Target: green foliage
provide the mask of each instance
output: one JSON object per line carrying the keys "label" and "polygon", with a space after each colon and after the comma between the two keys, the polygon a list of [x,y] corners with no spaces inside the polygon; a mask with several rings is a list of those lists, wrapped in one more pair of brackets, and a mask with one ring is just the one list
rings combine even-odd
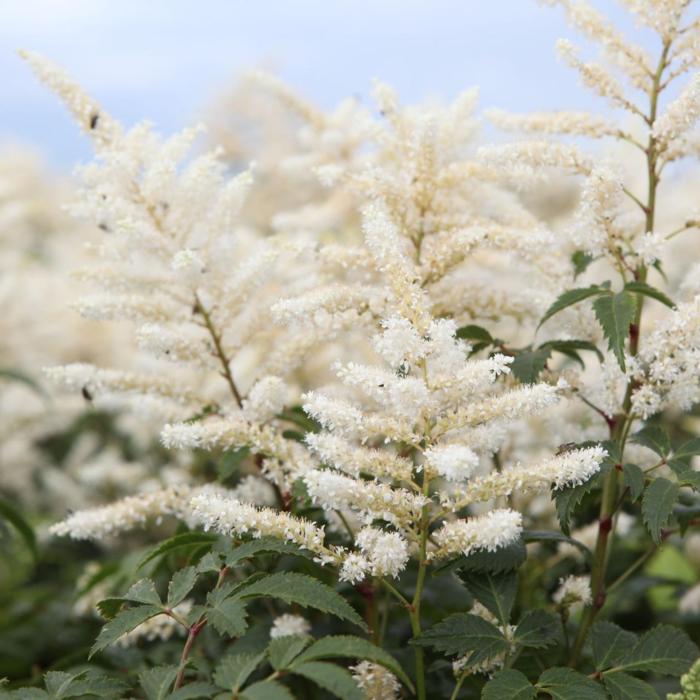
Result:
{"label": "green foliage", "polygon": [[294,673],[313,681],[319,687],[328,691],[341,700],[363,700],[364,696],[351,675],[348,671],[334,664],[316,661],[304,663],[294,667]]}
{"label": "green foliage", "polygon": [[328,636],[315,642],[302,653],[294,662],[299,663],[314,661],[335,658],[351,658],[370,661],[386,668],[399,678],[411,690],[413,685],[403,669],[390,654],[383,649],[359,637],[340,635],[342,636]]}
{"label": "green foliage", "polygon": [[642,501],[642,512],[644,521],[655,543],[660,543],[662,538],[662,531],[669,521],[680,490],[679,484],[662,477],[658,477],[646,488]]}
{"label": "green foliage", "polygon": [[607,700],[605,692],[600,684],[571,668],[557,667],[548,669],[541,674],[537,683],[537,688],[549,694],[553,700]]}
{"label": "green foliage", "polygon": [[431,647],[447,654],[460,656],[470,652],[469,665],[475,665],[493,658],[507,651],[509,645],[502,633],[496,626],[480,617],[467,613],[459,613],[449,616],[424,632],[418,639],[414,640],[414,644]]}
{"label": "green foliage", "polygon": [[636,307],[635,297],[628,292],[624,291],[616,294],[604,294],[595,299],[593,306],[596,317],[601,326],[605,337],[608,341],[608,347],[615,355],[622,370],[625,371],[625,341],[629,334],[631,324],[634,318]]}
{"label": "green foliage", "polygon": [[482,691],[482,700],[534,700],[537,694],[536,688],[532,685],[524,674],[516,670],[510,669],[498,672],[491,680],[487,682]]}
{"label": "green foliage", "polygon": [[595,285],[584,288],[580,288],[569,290],[561,294],[549,308],[540,321],[540,326],[553,316],[563,310],[593,296],[597,296],[605,292],[605,288]]}
{"label": "green foliage", "polygon": [[122,636],[131,631],[141,623],[162,612],[162,608],[154,605],[144,605],[139,607],[129,608],[118,613],[115,617],[102,627],[101,631],[90,652],[90,657],[109,646]]}
{"label": "green foliage", "polygon": [[509,625],[511,612],[514,604],[517,591],[517,576],[513,571],[499,574],[483,573],[472,573],[460,572],[459,577],[472,595],[498,619],[501,625],[505,626]]}
{"label": "green foliage", "polygon": [[525,611],[516,628],[513,639],[519,646],[535,648],[544,648],[555,644],[559,641],[561,626],[560,620],[555,614],[542,610],[535,610]]}
{"label": "green foliage", "polygon": [[660,290],[651,286],[645,282],[637,281],[632,281],[625,284],[625,291],[643,295],[656,300],[662,303],[672,309],[676,306],[672,300]]}
{"label": "green foliage", "polygon": [[24,542],[31,553],[35,561],[39,558],[36,536],[32,527],[22,515],[9,502],[0,497],[0,517],[10,523],[16,530]]}
{"label": "green foliage", "polygon": [[260,597],[269,597],[276,598],[305,607],[309,607],[331,614],[365,629],[366,625],[362,619],[348,603],[337,593],[333,589],[312,577],[297,573],[277,573],[255,580],[250,585],[245,585],[236,594],[236,599],[245,600]]}

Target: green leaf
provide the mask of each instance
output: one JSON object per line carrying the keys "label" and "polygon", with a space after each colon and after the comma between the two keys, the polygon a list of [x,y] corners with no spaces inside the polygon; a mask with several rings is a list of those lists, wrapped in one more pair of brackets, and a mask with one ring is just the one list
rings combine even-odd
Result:
{"label": "green leaf", "polygon": [[592,557],[590,550],[584,544],[577,540],[556,531],[536,530],[523,530],[522,537],[525,543],[542,541],[563,542],[570,544],[576,547],[580,550],[587,561],[590,561]]}
{"label": "green leaf", "polygon": [[313,640],[309,635],[286,635],[272,640],[269,645],[267,651],[273,669],[278,670],[286,669],[291,663]]}
{"label": "green leaf", "polygon": [[524,674],[516,670],[511,669],[501,671],[496,674],[493,679],[486,683],[482,690],[481,700],[533,700],[536,696],[536,690]]}
{"label": "green leaf", "polygon": [[603,680],[606,689],[609,695],[612,700],[659,700],[659,696],[653,688],[645,682],[627,674],[622,672],[604,673]]}
{"label": "green leaf", "polygon": [[160,597],[155,588],[154,582],[150,579],[144,578],[134,583],[122,597],[125,600],[151,605],[162,606],[162,602]]}
{"label": "green leaf", "polygon": [[128,688],[124,682],[95,671],[88,671],[77,675],[71,683],[68,692],[65,693],[63,697],[77,697],[92,696],[104,698],[123,698]]}
{"label": "green leaf", "polygon": [[636,307],[635,297],[629,293],[624,291],[616,294],[606,294],[597,298],[593,303],[594,312],[603,330],[604,335],[608,341],[608,347],[615,355],[622,370],[625,371],[625,341],[628,335],[631,324],[634,318]]}
{"label": "green leaf", "polygon": [[537,381],[539,375],[544,368],[551,354],[551,350],[547,348],[540,348],[536,350],[527,350],[519,352],[515,355],[514,359],[510,366],[511,372],[515,378],[522,383],[527,384],[531,384]]}
{"label": "green leaf", "polygon": [[139,674],[139,682],[149,700],[164,700],[169,694],[178,672],[177,666],[161,666],[144,671]]}
{"label": "green leaf", "polygon": [[684,471],[690,467],[690,460],[695,456],[700,454],[700,438],[695,438],[688,441],[673,451],[671,457],[668,462],[670,467],[675,471]]}
{"label": "green leaf", "polygon": [[475,341],[479,343],[488,345],[494,343],[494,339],[488,330],[480,326],[471,324],[458,328],[456,334],[457,338],[466,340]]}
{"label": "green leaf", "polygon": [[314,682],[321,688],[331,693],[342,700],[363,700],[364,695],[349,672],[345,669],[333,664],[325,662],[308,662],[296,667],[293,672]]}
{"label": "green leaf", "polygon": [[57,671],[49,671],[44,676],[44,680],[45,688],[52,700],[61,700],[68,697],[72,697],[76,694],[71,694],[70,689],[76,679],[84,674],[73,674]]}
{"label": "green leaf", "polygon": [[584,272],[594,259],[593,255],[583,250],[576,250],[571,257],[571,261],[574,267],[574,279]]}
{"label": "green leaf", "polygon": [[585,350],[593,352],[597,355],[598,359],[602,362],[604,358],[602,353],[595,344],[589,341],[572,339],[570,340],[554,340],[543,343],[538,347],[543,348],[550,348],[551,350],[560,352],[567,354],[581,350]]}
{"label": "green leaf", "polygon": [[217,479],[222,483],[238,472],[241,464],[250,455],[250,447],[245,446],[225,451],[222,456],[217,466]]}
{"label": "green leaf", "polygon": [[467,613],[459,613],[451,615],[427,630],[419,637],[413,641],[414,644],[431,647],[450,655],[463,655],[470,651],[469,665],[475,665],[499,655],[508,649],[509,644],[500,630],[496,626],[480,617]]}
{"label": "green leaf", "polygon": [[141,568],[154,559],[179,549],[209,544],[214,544],[217,540],[219,536],[209,533],[194,531],[181,533],[170,538],[152,549],[138,564],[137,569]]}
{"label": "green leaf", "polygon": [[446,563],[436,566],[433,571],[433,575],[441,575],[459,569],[467,571],[499,573],[516,569],[526,560],[527,551],[522,541],[518,541],[491,552],[484,550],[479,550],[467,556],[461,556]]}
{"label": "green leaf", "polygon": [[236,548],[227,555],[226,561],[226,565],[231,568],[235,566],[242,561],[252,558],[259,555],[272,553],[292,555],[304,558],[312,558],[311,552],[302,549],[296,545],[271,537],[262,537],[245,543]]}
{"label": "green leaf", "polygon": [[630,496],[632,501],[636,501],[641,495],[644,490],[645,484],[645,477],[644,473],[640,467],[634,464],[629,463],[624,465],[623,464],[623,469],[625,485],[630,488]]}
{"label": "green leaf", "polygon": [[218,688],[202,681],[196,681],[183,686],[176,690],[171,694],[167,696],[167,700],[194,700],[198,698],[211,698],[214,694],[218,692]]}
{"label": "green leaf", "polygon": [[151,605],[145,605],[124,610],[120,612],[111,620],[103,626],[93,646],[90,651],[89,657],[104,649],[125,634],[129,632],[142,623],[154,616],[162,613],[162,608]]}
{"label": "green leaf", "polygon": [[179,604],[189,593],[195,585],[198,575],[195,567],[190,566],[176,572],[173,576],[169,584],[168,589],[167,603],[168,607],[172,608]]}
{"label": "green leaf", "polygon": [[589,493],[597,486],[599,474],[595,474],[585,482],[574,486],[560,488],[552,492],[552,496],[555,502],[556,510],[561,529],[565,536],[569,536],[570,532],[571,522],[577,508],[581,503],[584,497]]}
{"label": "green leaf", "polygon": [[283,572],[269,575],[254,582],[250,585],[246,585],[235,594],[238,599],[246,599],[260,597],[271,597],[280,599],[288,603],[295,603],[304,607],[310,607],[331,614],[355,624],[366,631],[367,627],[363,620],[351,606],[337,593],[330,587],[311,577],[303,574],[291,572]]}
{"label": "green leaf", "polygon": [[396,676],[413,692],[413,686],[410,680],[399,664],[388,652],[364,639],[358,637],[346,635],[328,636],[315,642],[298,657],[292,666],[294,669],[299,664],[317,660],[333,658],[348,658],[366,660],[379,664],[390,671]]}
{"label": "green leaf", "polygon": [[652,672],[661,675],[668,675],[679,676],[687,671],[691,664],[697,660],[700,653],[697,647],[683,630],[669,625],[658,625],[640,638],[632,651],[618,663],[615,670],[640,672]]}
{"label": "green leaf", "polygon": [[231,691],[235,691],[245,684],[247,680],[265,658],[265,652],[257,654],[251,653],[240,653],[224,657],[217,666],[214,672],[213,677],[214,682],[221,688]]}
{"label": "green leaf", "polygon": [[8,502],[4,499],[0,499],[0,516],[10,523],[17,531],[20,536],[31,553],[34,561],[38,560],[39,556],[35,533],[32,527],[18,511]]}
{"label": "green leaf", "polygon": [[643,295],[654,299],[664,304],[674,310],[676,307],[675,303],[664,293],[656,288],[644,282],[638,281],[632,281],[625,284],[625,291]]}
{"label": "green leaf", "polygon": [[544,671],[539,678],[537,685],[538,689],[545,691],[551,695],[553,700],[607,700],[606,694],[601,685],[584,675],[569,668],[555,667]]}
{"label": "green leaf", "polygon": [[507,626],[510,621],[510,616],[517,591],[517,575],[514,571],[500,574],[459,572],[458,576],[464,585],[468,588],[469,592],[493,614],[494,614],[503,626]]}
{"label": "green leaf", "polygon": [[633,435],[630,439],[634,442],[644,446],[653,451],[661,457],[665,457],[669,454],[671,447],[670,441],[666,432],[658,426],[653,424],[649,424]]}
{"label": "green leaf", "polygon": [[241,695],[241,700],[295,700],[293,695],[287,688],[276,681],[272,680],[264,680],[256,683],[248,687]]}
{"label": "green leaf", "polygon": [[679,483],[683,486],[688,486],[692,488],[697,491],[700,491],[700,472],[695,471],[690,469],[677,473]]}
{"label": "green leaf", "polygon": [[248,627],[245,603],[234,598],[226,598],[224,590],[221,589],[208,593],[207,599],[206,620],[222,635],[234,638],[240,637]]}
{"label": "green leaf", "polygon": [[625,630],[611,622],[603,621],[598,621],[591,627],[590,638],[596,670],[603,670],[613,666],[633,649],[637,641],[637,636],[633,633]]}
{"label": "green leaf", "polygon": [[538,609],[527,611],[520,620],[516,628],[513,640],[522,646],[536,648],[544,648],[556,643],[561,629],[561,624],[559,618],[552,613]]}
{"label": "green leaf", "polygon": [[679,493],[680,488],[678,484],[662,477],[658,477],[647,487],[642,500],[642,514],[644,522],[652,537],[653,541],[658,545],[661,541],[662,529],[668,524]]}
{"label": "green leaf", "polygon": [[605,290],[598,286],[594,285],[586,288],[578,288],[566,291],[558,297],[546,312],[539,323],[538,328],[554,315],[564,309],[588,298],[594,296],[604,293]]}

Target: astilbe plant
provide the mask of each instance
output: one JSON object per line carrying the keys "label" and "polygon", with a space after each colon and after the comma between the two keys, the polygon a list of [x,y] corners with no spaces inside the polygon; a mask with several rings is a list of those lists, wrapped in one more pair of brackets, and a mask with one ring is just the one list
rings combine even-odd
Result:
{"label": "astilbe plant", "polygon": [[[664,273],[664,256],[682,232],[698,232],[697,211],[662,213],[667,174],[678,160],[697,156],[696,122],[700,116],[700,28],[689,1],[624,2],[638,21],[659,36],[659,56],[649,56],[583,1],[560,0],[572,24],[601,47],[603,62],[586,62],[568,41],[558,47],[585,85],[623,113],[619,122],[578,111],[513,115],[493,110],[487,116],[502,129],[526,134],[526,140],[479,146],[474,91],[449,106],[403,107],[389,86],[376,84],[377,119],[351,101],[327,116],[272,77],[256,74],[247,79],[295,117],[300,139],[284,156],[269,195],[284,181],[310,197],[265,205],[267,158],[257,185],[254,167],[231,176],[225,150],[190,156],[196,129],[163,141],[145,124],[126,131],[64,74],[39,56],[24,55],[41,79],[60,95],[95,145],[97,161],[80,172],[82,185],[75,211],[102,231],[94,262],[79,276],[102,290],[76,304],[88,319],[130,321],[138,350],[124,356],[132,366],[110,369],[79,363],[47,368],[48,377],[107,411],[137,410],[180,466],[177,478],[150,484],[121,500],[71,513],[50,528],[53,535],[93,541],[109,564],[85,570],[76,613],[99,613],[105,620],[86,664],[45,674],[45,689],[8,690],[9,697],[144,696],[150,698],[476,698],[650,698],[669,688],[694,698],[698,650],[680,623],[697,635],[698,595],[685,589],[679,612],[665,607],[666,625],[624,616],[626,603],[646,593],[643,569],[680,544],[698,523],[700,479],[692,464],[700,449],[690,418],[700,398],[700,296],[692,258],[682,265],[685,281]],[[581,187],[577,205],[568,218],[537,213],[531,194],[564,174]],[[647,179],[642,189],[614,157],[616,147],[642,164]],[[592,154],[581,149],[582,137],[613,141]],[[24,532],[28,527],[13,509],[6,516]],[[658,679],[684,675],[679,687]],[[665,94],[688,77],[671,100]],[[678,221],[667,231],[657,222]]]}

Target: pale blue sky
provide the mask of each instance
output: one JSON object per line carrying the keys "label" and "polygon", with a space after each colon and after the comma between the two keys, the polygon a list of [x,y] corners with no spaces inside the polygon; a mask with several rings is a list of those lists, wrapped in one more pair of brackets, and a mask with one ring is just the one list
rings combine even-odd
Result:
{"label": "pale blue sky", "polygon": [[[555,58],[554,43],[559,36],[575,37],[565,24],[562,10],[542,7],[533,0],[0,0],[0,74],[3,82],[0,100],[0,141],[10,139],[37,146],[54,166],[65,168],[88,157],[88,146],[55,98],[38,85],[14,51],[19,47],[40,51],[65,67],[116,116],[128,124],[147,117],[167,134],[198,118],[198,111],[243,68],[273,62],[282,77],[311,98],[329,107],[350,93],[366,99],[374,76],[397,86],[405,103],[435,96],[449,99],[467,86],[480,85],[482,106],[521,110],[545,108],[596,108],[596,102],[578,87],[575,77]],[[596,0],[597,6],[612,15],[624,29],[634,32],[632,24],[615,0]]]}

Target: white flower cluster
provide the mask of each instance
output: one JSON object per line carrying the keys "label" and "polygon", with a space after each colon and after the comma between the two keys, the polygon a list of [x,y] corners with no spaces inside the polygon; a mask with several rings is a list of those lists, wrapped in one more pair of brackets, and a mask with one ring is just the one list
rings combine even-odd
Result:
{"label": "white flower cluster", "polygon": [[364,700],[398,700],[401,687],[396,677],[389,671],[382,666],[368,661],[362,661],[350,669],[355,682],[362,692]]}
{"label": "white flower cluster", "polygon": [[292,614],[284,614],[275,618],[270,633],[270,638],[275,639],[287,636],[300,635],[305,635],[310,633],[311,627],[308,621],[301,616]]}

